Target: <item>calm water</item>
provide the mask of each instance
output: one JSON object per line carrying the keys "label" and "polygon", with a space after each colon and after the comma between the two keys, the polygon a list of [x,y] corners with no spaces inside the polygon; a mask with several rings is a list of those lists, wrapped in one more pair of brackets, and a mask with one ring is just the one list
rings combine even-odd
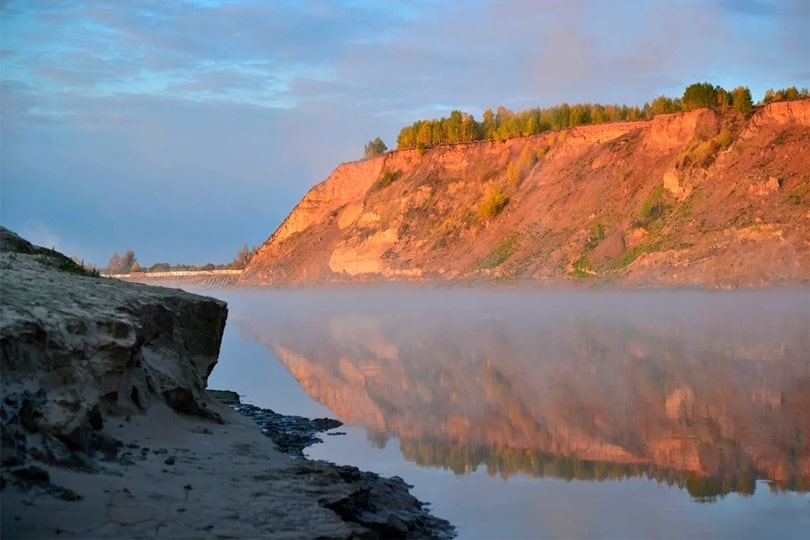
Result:
{"label": "calm water", "polygon": [[348,425],[309,450],[307,455],[406,479],[419,499],[430,501],[434,512],[456,524],[460,538],[806,538],[810,521],[810,290],[719,293],[695,292],[560,292],[487,290],[327,289],[288,291],[259,290],[215,292],[229,303],[230,312],[220,360],[210,379],[211,387],[235,389],[249,402],[285,413],[337,417]]}

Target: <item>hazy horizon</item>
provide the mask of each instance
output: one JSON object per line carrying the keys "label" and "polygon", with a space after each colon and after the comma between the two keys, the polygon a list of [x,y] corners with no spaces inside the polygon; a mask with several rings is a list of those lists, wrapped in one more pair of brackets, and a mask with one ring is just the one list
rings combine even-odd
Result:
{"label": "hazy horizon", "polygon": [[514,110],[579,102],[642,104],[662,94],[678,98],[689,83],[707,81],[728,88],[747,85],[758,102],[769,87],[810,86],[809,4],[800,0],[681,0],[674,2],[476,0],[463,6],[447,1],[265,3],[248,0],[197,0],[166,4],[88,0],[60,3],[9,1],[2,3],[0,151],[0,223],[32,241],[104,267],[112,253],[132,249],[143,266],[159,262],[199,264],[229,262],[243,244],[258,245],[268,238],[310,187],[324,179],[339,163],[362,158],[364,144],[378,136],[392,149],[400,128],[420,118],[439,118],[458,108],[480,119],[483,110],[503,105]]}

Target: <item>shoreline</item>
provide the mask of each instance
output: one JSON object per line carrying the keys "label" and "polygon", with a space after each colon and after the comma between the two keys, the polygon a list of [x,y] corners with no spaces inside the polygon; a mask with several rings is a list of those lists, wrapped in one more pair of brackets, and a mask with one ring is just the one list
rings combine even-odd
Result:
{"label": "shoreline", "polygon": [[2,497],[2,529],[4,538],[121,538],[175,538],[193,536],[285,538],[452,538],[455,530],[450,523],[431,514],[426,503],[420,502],[408,492],[411,487],[398,477],[386,478],[372,472],[303,457],[302,446],[295,444],[282,451],[266,428],[274,422],[277,434],[298,436],[308,430],[301,426],[309,425],[309,436],[333,428],[340,422],[279,415],[258,422],[251,414],[273,412],[244,404],[211,403],[210,408],[222,418],[223,423],[177,413],[159,402],[142,414],[108,419],[104,431],[117,450],[85,460],[84,467],[65,466],[30,460],[6,477],[4,466]]}
{"label": "shoreline", "polygon": [[753,284],[734,284],[678,282],[668,283],[655,281],[631,283],[623,282],[612,277],[525,279],[479,277],[460,279],[369,279],[293,282],[251,282],[245,283],[202,280],[159,276],[154,277],[147,274],[135,277],[122,277],[114,274],[104,278],[155,286],[165,286],[193,290],[276,290],[280,291],[301,290],[357,289],[432,290],[529,290],[549,292],[599,292],[606,291],[637,292],[654,291],[745,292],[802,289],[810,289],[810,280],[790,279],[774,279]]}

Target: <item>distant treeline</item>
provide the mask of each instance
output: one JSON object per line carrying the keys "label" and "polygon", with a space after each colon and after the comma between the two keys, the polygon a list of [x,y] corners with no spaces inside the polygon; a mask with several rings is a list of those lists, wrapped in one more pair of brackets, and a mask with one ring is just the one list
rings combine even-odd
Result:
{"label": "distant treeline", "polygon": [[[753,107],[751,92],[747,87],[741,86],[729,91],[719,86],[705,82],[689,85],[680,99],[661,96],[642,106],[608,105],[586,103],[570,105],[566,103],[547,108],[535,108],[514,112],[500,105],[494,113],[491,108],[484,111],[482,121],[478,121],[470,114],[457,110],[452,111],[449,117],[429,120],[419,120],[401,129],[397,139],[397,149],[425,149],[435,145],[486,140],[502,140],[583,125],[649,119],[657,115],[692,110],[700,108],[731,108],[746,116],[751,114]],[[807,88],[797,90],[796,86],[775,91],[771,89],[766,92],[762,102],[766,104],[774,101],[802,99],[810,96]],[[370,156],[367,147],[366,156]]]}
{"label": "distant treeline", "polygon": [[137,260],[133,250],[127,250],[122,257],[115,251],[111,257],[106,268],[100,269],[101,273],[108,274],[127,274],[135,272],[143,272],[147,273],[154,272],[186,271],[231,270],[244,269],[258,250],[259,246],[249,248],[246,243],[238,252],[232,262],[221,264],[207,263],[202,265],[184,264],[173,264],[166,262],[157,262],[148,267],[141,266]]}

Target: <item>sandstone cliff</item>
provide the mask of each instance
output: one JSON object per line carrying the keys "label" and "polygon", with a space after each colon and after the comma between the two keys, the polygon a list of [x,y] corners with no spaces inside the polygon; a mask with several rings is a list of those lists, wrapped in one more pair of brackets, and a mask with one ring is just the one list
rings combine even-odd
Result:
{"label": "sandstone cliff", "polygon": [[749,120],[732,112],[703,110],[658,116],[649,121],[584,126],[524,138],[435,147],[420,155],[417,150],[397,151],[367,160],[340,165],[325,181],[312,188],[263,246],[240,278],[242,284],[279,284],[347,281],[508,279],[538,281],[578,280],[587,283],[609,281],[621,284],[687,284],[728,287],[810,282],[810,100],[774,103],[756,110]]}

